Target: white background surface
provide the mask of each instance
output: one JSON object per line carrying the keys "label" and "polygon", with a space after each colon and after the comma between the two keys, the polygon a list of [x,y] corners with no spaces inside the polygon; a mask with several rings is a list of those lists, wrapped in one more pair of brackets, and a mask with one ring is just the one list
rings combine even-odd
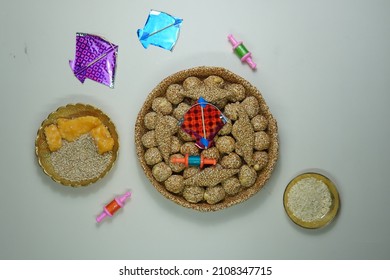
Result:
{"label": "white background surface", "polygon": [[[390,259],[390,187],[388,181],[390,161],[389,137],[390,71],[390,1],[252,1],[248,0],[234,1],[133,1],[35,1],[1,1],[0,18],[0,72],[1,96],[0,121],[1,125],[0,150],[0,259]],[[137,114],[149,92],[165,77],[178,71],[200,65],[222,66],[243,77],[259,88],[278,122],[280,139],[280,156],[274,173],[264,189],[244,203],[215,213],[202,213],[178,206],[158,193],[145,177],[137,161],[134,142],[134,126]],[[77,102],[88,103],[98,107],[108,114],[116,125],[120,136],[120,152],[118,161],[109,175],[94,185],[79,189],[61,186],[46,176],[39,167],[34,152],[34,143],[37,129],[48,114],[63,105]],[[282,199],[285,186],[297,174],[313,168],[332,178],[338,187],[342,202],[339,216],[332,224],[321,230],[307,230],[299,228],[290,221],[284,212]],[[116,85],[114,90],[89,80],[83,86],[73,75],[67,61],[74,58],[76,32],[99,34],[119,46]],[[136,37],[136,30],[143,27],[150,9],[161,10],[184,19],[179,39],[173,53],[154,46],[144,50]],[[113,218],[98,226],[94,219],[108,201],[127,190],[133,190],[133,199]],[[254,72],[234,55],[226,37],[230,33],[244,42],[260,69]]]}

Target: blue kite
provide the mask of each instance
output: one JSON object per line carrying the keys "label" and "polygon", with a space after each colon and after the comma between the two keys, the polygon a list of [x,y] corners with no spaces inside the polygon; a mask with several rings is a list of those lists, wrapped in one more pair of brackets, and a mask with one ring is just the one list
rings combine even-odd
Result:
{"label": "blue kite", "polygon": [[149,14],[148,18],[143,29],[138,29],[137,32],[138,37],[145,50],[150,44],[171,51],[175,45],[178,38],[180,29],[183,19],[175,17],[161,11],[151,10]]}

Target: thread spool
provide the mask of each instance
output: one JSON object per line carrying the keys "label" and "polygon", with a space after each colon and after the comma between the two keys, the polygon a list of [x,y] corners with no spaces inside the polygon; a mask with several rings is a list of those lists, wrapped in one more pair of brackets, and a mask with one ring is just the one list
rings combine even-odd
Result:
{"label": "thread spool", "polygon": [[107,217],[107,216],[112,217],[119,209],[123,207],[126,200],[127,199],[131,196],[131,193],[130,192],[126,192],[126,193],[118,197],[114,198],[111,202],[106,205],[101,213],[96,219],[96,220],[99,224],[103,219]]}
{"label": "thread spool", "polygon": [[185,164],[186,167],[192,166],[199,167],[202,169],[204,166],[205,165],[216,165],[217,161],[215,160],[217,159],[205,158],[201,155],[190,155],[186,154],[184,158],[181,158],[173,157],[171,160],[172,163],[180,163]]}
{"label": "thread spool", "polygon": [[249,52],[247,48],[244,45],[242,41],[238,41],[234,38],[232,34],[229,34],[228,36],[228,40],[229,40],[233,47],[233,49],[237,56],[240,58],[242,62],[246,62],[253,70],[255,70],[257,66],[256,63],[253,62],[251,52]]}

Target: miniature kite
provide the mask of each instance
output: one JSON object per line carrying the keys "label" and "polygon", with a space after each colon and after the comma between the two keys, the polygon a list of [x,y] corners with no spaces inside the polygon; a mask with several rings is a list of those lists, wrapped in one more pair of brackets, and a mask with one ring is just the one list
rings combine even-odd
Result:
{"label": "miniature kite", "polygon": [[118,50],[118,46],[113,44],[98,36],[84,33],[76,33],[76,46],[75,59],[68,61],[75,75],[83,84],[86,78],[87,78],[103,84],[112,88],[114,87],[114,82],[116,66],[116,61]]}
{"label": "miniature kite", "polygon": [[151,10],[149,14],[148,18],[143,29],[138,29],[137,34],[140,41],[144,48],[147,48],[150,44],[156,46],[172,51],[173,48],[177,41],[181,25],[183,20],[179,18],[174,17],[166,13],[158,11]]}
{"label": "miniature kite", "polygon": [[179,124],[184,131],[190,135],[196,140],[196,145],[202,149],[206,149],[212,146],[214,138],[219,131],[225,124],[228,120],[226,118],[217,107],[206,101],[201,97],[196,104],[189,109],[184,115]]}

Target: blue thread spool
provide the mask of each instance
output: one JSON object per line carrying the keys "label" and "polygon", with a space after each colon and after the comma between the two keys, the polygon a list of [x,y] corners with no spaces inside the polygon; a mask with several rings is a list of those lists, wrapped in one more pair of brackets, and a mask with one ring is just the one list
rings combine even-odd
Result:
{"label": "blue thread spool", "polygon": [[191,166],[200,166],[201,164],[201,160],[200,156],[199,156],[191,155],[193,156],[189,156],[188,159],[188,165]]}
{"label": "blue thread spool", "polygon": [[203,168],[203,167],[205,164],[210,165],[216,165],[216,159],[206,158],[205,158],[201,155],[193,155],[189,156],[187,153],[184,158],[179,158],[175,157],[171,159],[171,162],[174,163],[180,163],[185,164],[186,167],[191,166],[193,166]]}

